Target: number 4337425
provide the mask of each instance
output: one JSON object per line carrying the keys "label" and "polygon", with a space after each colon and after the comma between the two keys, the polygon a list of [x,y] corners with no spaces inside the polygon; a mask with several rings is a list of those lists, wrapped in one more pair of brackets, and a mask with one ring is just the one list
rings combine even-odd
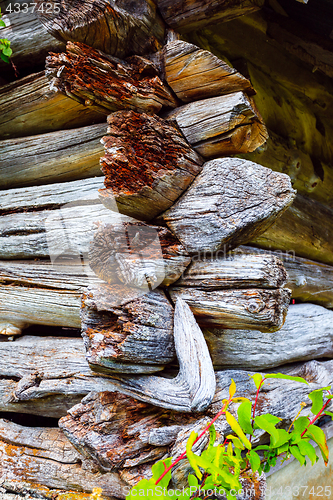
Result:
{"label": "number 4337425", "polygon": [[16,2],[17,3],[9,3],[5,9],[6,13],[16,13],[23,12],[21,13],[36,12],[42,12],[48,14],[60,13],[60,3],[48,2],[35,3],[35,2],[20,3]]}

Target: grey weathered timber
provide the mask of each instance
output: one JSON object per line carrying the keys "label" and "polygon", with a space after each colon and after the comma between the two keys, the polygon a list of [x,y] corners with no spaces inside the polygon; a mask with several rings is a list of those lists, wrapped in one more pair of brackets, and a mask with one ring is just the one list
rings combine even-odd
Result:
{"label": "grey weathered timber", "polygon": [[[21,138],[11,139],[0,142],[1,159],[0,164],[0,189],[6,189],[15,187],[30,186],[69,181],[102,175],[99,164],[100,157],[103,153],[103,146],[99,143],[106,129],[106,124],[99,124],[85,127],[48,133]],[[102,183],[96,187],[99,180],[95,180],[95,185],[91,185],[96,194]],[[50,191],[52,187],[35,188],[35,191],[46,190]],[[52,189],[57,190],[60,184],[56,184]],[[8,200],[11,192],[4,195]],[[34,194],[33,187],[28,193]],[[81,191],[80,182],[77,189]],[[70,196],[67,202],[72,201]],[[30,204],[33,208],[33,200]],[[0,206],[0,211],[4,209]]]}
{"label": "grey weathered timber", "polygon": [[255,11],[261,8],[264,2],[261,0],[218,0],[216,1],[210,0],[203,2],[199,0],[158,0],[158,6],[163,18],[169,26],[177,30],[186,31],[191,31],[209,24],[220,22],[225,22],[235,18]]}
{"label": "grey weathered timber", "polygon": [[312,304],[296,304],[289,307],[285,323],[278,332],[272,333],[250,330],[241,330],[215,329],[203,330],[216,369],[232,368],[258,370],[270,370],[274,367],[288,363],[324,358],[333,358],[333,312],[323,307]]}
{"label": "grey weathered timber", "polygon": [[[155,2],[151,0],[136,0],[134,5],[130,0],[111,0],[107,2],[100,0],[64,0],[60,4],[54,0],[50,0],[52,7],[51,13],[45,9],[38,11],[38,16],[48,32],[62,41],[82,42],[113,56],[124,57],[133,54],[143,54],[155,51],[162,46],[164,38],[164,24],[157,10]],[[37,0],[37,6],[45,4],[44,0]]]}
{"label": "grey weathered timber", "polygon": [[271,289],[282,287],[287,283],[287,273],[282,263],[278,257],[260,250],[256,253],[256,249],[248,247],[241,247],[241,250],[237,250],[226,253],[212,255],[200,260],[193,258],[192,262],[174,286],[181,287],[194,287],[209,291],[210,290],[241,288],[266,288]]}
{"label": "grey weathered timber", "polygon": [[182,298],[190,306],[200,325],[205,326],[211,326],[238,329],[259,329],[260,331],[273,332],[279,330],[284,323],[288,308],[290,299],[290,290],[286,289],[276,289],[272,290],[256,289],[232,290],[220,290],[208,291],[198,288],[170,287],[170,295],[173,301]]}
{"label": "grey weathered timber", "polygon": [[181,40],[176,40],[166,44],[163,50],[163,60],[166,80],[179,99],[186,102],[242,91],[250,95],[255,93],[250,81],[243,76],[234,68],[208,51],[189,43]]}
{"label": "grey weathered timber", "polygon": [[102,138],[105,149],[105,153],[101,160],[101,169],[105,176],[105,189],[100,191],[101,200],[106,206],[111,192],[112,203],[115,198],[120,212],[141,220],[150,220],[169,208],[190,184],[201,170],[203,160],[189,145],[175,124],[154,115],[129,111],[119,111],[108,116],[108,135]]}
{"label": "grey weathered timber", "polygon": [[259,247],[271,250],[279,250],[327,264],[333,265],[333,210],[315,201],[300,195],[297,195],[291,207],[267,230],[261,235],[255,238],[251,238],[251,243]]}
{"label": "grey weathered timber", "polygon": [[174,108],[178,104],[170,90],[161,80],[158,69],[151,61],[139,56],[134,56],[125,61],[105,54],[81,43],[68,42],[66,46],[66,53],[56,54],[50,53],[46,60],[46,74],[51,81],[50,86],[54,91],[62,93],[75,100],[100,112],[108,113],[122,109],[131,109],[151,113],[160,111],[163,106]]}
{"label": "grey weathered timber", "polygon": [[149,293],[134,288],[121,285],[114,285],[102,284],[95,287],[91,286],[82,296],[82,309],[81,313],[82,329],[82,334],[87,352],[87,360],[93,369],[110,373],[119,371],[132,373],[139,370],[138,365],[146,364],[156,366],[154,371],[158,371],[158,365],[164,365],[173,360],[175,356],[173,336],[173,309],[162,290],[155,289]]}
{"label": "grey weathered timber", "polygon": [[208,158],[214,158],[218,156],[252,152],[264,143],[269,137],[265,126],[252,98],[241,92],[235,92],[227,95],[196,101],[182,106],[170,112],[167,116],[174,119],[190,144],[201,156]]}
{"label": "grey weathered timber", "polygon": [[[6,24],[6,28],[1,28],[1,37],[10,40],[13,52],[11,58],[11,60],[19,71],[24,68],[29,68],[31,73],[32,68],[44,64],[45,58],[49,51],[60,51],[64,49],[64,43],[57,40],[49,34],[43,26],[37,19],[32,7],[20,7],[25,11],[8,13],[2,7],[3,20]],[[0,65],[1,73],[5,72],[9,65],[0,59]],[[10,4],[12,10],[17,10],[18,2],[14,8],[14,4]]]}
{"label": "grey weathered timber", "polygon": [[216,252],[222,248],[226,250],[248,241],[256,235],[263,233],[282,213],[293,201],[295,194],[287,175],[273,172],[269,169],[248,161],[235,158],[222,158],[205,163],[202,171],[181,198],[162,216],[167,224],[190,253]]}
{"label": "grey weathered timber", "polygon": [[60,93],[56,93],[49,88],[49,83],[43,72],[32,74],[12,83],[10,83],[0,88],[0,105],[1,109],[0,124],[0,139],[6,139],[16,137],[21,137],[35,135],[62,129],[69,129],[97,123],[104,122],[107,113],[101,113],[82,105]]}
{"label": "grey weathered timber", "polygon": [[142,289],[148,292],[159,285],[168,286],[177,280],[183,273],[191,261],[190,257],[183,246],[166,227],[153,226],[125,217],[120,222],[112,224],[100,224],[91,241],[88,257],[89,266],[99,278],[110,284],[123,284],[130,287]]}
{"label": "grey weathered timber", "polygon": [[118,473],[109,473],[101,475],[97,475],[92,471],[82,466],[82,457],[67,439],[61,430],[56,428],[32,427],[26,427],[1,419],[0,426],[1,487],[8,488],[10,492],[33,492],[33,496],[28,498],[42,498],[52,498],[71,492],[76,495],[81,494],[77,492],[91,493],[94,488],[101,487],[107,498],[114,499],[113,495],[122,498],[126,495],[125,483],[119,478]]}

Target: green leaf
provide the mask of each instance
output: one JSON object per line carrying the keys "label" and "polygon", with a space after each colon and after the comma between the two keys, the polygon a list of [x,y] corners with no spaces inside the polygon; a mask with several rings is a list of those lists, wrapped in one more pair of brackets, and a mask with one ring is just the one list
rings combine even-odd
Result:
{"label": "green leaf", "polygon": [[254,421],[257,427],[268,432],[271,436],[271,446],[274,446],[276,442],[277,443],[279,438],[279,434],[274,424],[270,422],[266,415],[263,415],[255,417],[255,421]]}
{"label": "green leaf", "polygon": [[216,432],[214,424],[212,424],[209,428],[210,440],[208,446],[208,450],[209,450],[213,447],[216,440]]}
{"label": "green leaf", "polygon": [[297,444],[303,456],[308,456],[311,461],[312,465],[313,465],[318,461],[318,457],[316,454],[315,448],[307,441],[303,439]]}
{"label": "green leaf", "polygon": [[5,56],[10,57],[12,54],[12,49],[9,47],[5,47],[7,48],[3,49],[3,51],[2,51]]}
{"label": "green leaf", "polygon": [[248,459],[251,466],[252,471],[255,472],[260,468],[261,462],[260,456],[253,450],[250,450],[247,454]]}
{"label": "green leaf", "polygon": [[291,436],[286,430],[282,429],[277,429],[278,435],[278,440],[275,444],[274,446],[275,448],[279,448],[284,445],[284,444],[289,442]]}
{"label": "green leaf", "polygon": [[247,448],[251,450],[252,446],[250,442],[246,437],[239,424],[235,418],[230,413],[226,411],[225,414],[226,415],[226,419],[228,423],[232,429],[237,435]]}
{"label": "green leaf", "polygon": [[229,389],[229,398],[232,398],[236,392],[236,385],[233,379],[231,379],[231,383]]}
{"label": "green leaf", "polygon": [[252,378],[254,382],[257,389],[259,388],[260,384],[263,379],[262,375],[258,373],[255,374],[249,377]]}
{"label": "green leaf", "polygon": [[2,27],[6,27],[6,26],[5,22],[1,19],[0,20],[0,26]]}
{"label": "green leaf", "polygon": [[289,447],[289,442],[288,442],[284,444],[283,445],[278,447],[277,450],[277,455],[279,455],[283,453],[288,451]]}
{"label": "green leaf", "polygon": [[274,378],[279,379],[290,380],[307,384],[308,386],[308,383],[304,378],[300,377],[296,377],[283,374],[279,373],[274,373],[276,374],[265,374],[265,378]]}
{"label": "green leaf", "polygon": [[326,387],[324,388],[312,391],[308,396],[312,402],[311,412],[315,415],[319,413],[322,408],[324,404],[323,398],[323,394],[324,390],[328,390],[332,387]]}
{"label": "green leaf", "polygon": [[[158,461],[158,462],[153,465],[152,468],[153,479],[155,483],[172,463],[172,458],[166,458],[168,459]],[[167,487],[171,479],[171,471],[169,471],[162,479],[158,484],[159,486],[163,487]]]}
{"label": "green leaf", "polygon": [[318,445],[321,451],[325,465],[328,461],[329,451],[327,446],[326,437],[322,429],[317,426],[313,425],[310,425],[306,433],[305,432],[305,437],[309,437],[313,439]]}
{"label": "green leaf", "polygon": [[246,400],[242,402],[237,411],[238,417],[238,422],[245,433],[248,434],[253,435],[253,429],[251,423],[251,417],[252,405],[250,401]]}
{"label": "green leaf", "polygon": [[333,421],[333,413],[329,411],[325,411],[324,414],[330,416],[332,419]]}
{"label": "green leaf", "polygon": [[232,441],[235,447],[240,449],[243,450],[245,449],[245,447],[243,443],[242,443],[238,437],[231,435],[227,435],[226,438]]}
{"label": "green leaf", "polygon": [[293,445],[295,446],[291,446],[290,449],[291,454],[298,460],[301,465],[302,466],[303,466],[305,462],[305,458],[304,457],[300,451],[297,445]]}
{"label": "green leaf", "polygon": [[294,429],[296,433],[300,433],[300,434],[306,429],[309,424],[309,420],[308,417],[302,416],[301,415],[294,423]]}
{"label": "green leaf", "polygon": [[193,431],[192,431],[188,439],[186,446],[186,451],[187,457],[191,466],[200,480],[202,479],[202,474],[199,469],[197,463],[198,456],[193,453],[192,448],[193,445],[198,435],[198,434]]}
{"label": "green leaf", "polygon": [[198,488],[199,486],[198,479],[195,475],[191,474],[189,474],[188,477],[188,482],[190,487],[194,487]]}
{"label": "green leaf", "polygon": [[9,63],[9,58],[7,56],[0,52],[0,57],[4,62]]}

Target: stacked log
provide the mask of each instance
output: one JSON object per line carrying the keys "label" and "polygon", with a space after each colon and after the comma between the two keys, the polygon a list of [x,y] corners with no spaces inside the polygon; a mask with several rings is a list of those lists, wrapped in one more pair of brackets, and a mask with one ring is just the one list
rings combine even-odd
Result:
{"label": "stacked log", "polygon": [[[181,455],[191,430],[201,431],[220,409],[232,379],[237,383],[238,395],[253,398],[255,389],[249,384],[247,371],[275,370],[309,380],[310,388],[285,380],[272,381],[257,402],[262,411],[276,414],[285,428],[303,400],[308,401],[301,415],[310,415],[308,392],[332,384],[332,210],[329,192],[310,150],[300,152],[291,145],[272,143],[259,110],[267,115],[260,93],[266,80],[249,80],[222,58],[183,39],[169,27],[185,32],[257,11],[263,2],[248,1],[206,2],[150,0],[112,2],[65,0],[49,14],[41,7],[33,24],[36,33],[44,33],[41,55],[46,70],[0,87],[1,120],[0,207],[0,408],[1,416],[22,415],[21,424],[0,419],[0,496],[23,493],[38,498],[65,499],[67,494],[87,498],[94,488],[101,487],[103,498],[123,498],[138,479],[150,477],[152,464],[161,457]],[[173,470],[174,485],[182,486],[191,468],[186,459]],[[32,414],[37,420],[60,419],[56,428],[21,425]],[[221,417],[215,423],[221,443],[230,428]],[[17,64],[24,68],[30,64],[17,48]],[[265,442],[268,436],[257,432],[254,442]],[[199,452],[207,445],[206,436],[196,444]],[[273,38],[281,33],[271,24]],[[187,38],[200,39],[202,34],[191,34]],[[299,175],[299,157],[305,165]],[[273,163],[271,150],[279,159]]]}

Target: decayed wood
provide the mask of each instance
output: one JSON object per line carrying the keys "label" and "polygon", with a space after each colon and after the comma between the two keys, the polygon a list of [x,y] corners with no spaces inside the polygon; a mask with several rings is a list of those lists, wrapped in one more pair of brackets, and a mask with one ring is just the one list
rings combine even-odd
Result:
{"label": "decayed wood", "polygon": [[[104,133],[106,128],[105,124],[99,124],[70,130],[66,130],[16,139],[11,139],[0,142],[0,148],[2,157],[0,163],[0,189],[6,189],[16,187],[27,186],[72,180],[101,175],[99,164],[99,159],[103,152],[100,140]],[[60,185],[54,185],[55,191]],[[35,190],[46,189],[51,189],[44,187]],[[7,193],[7,198],[11,195]]]}
{"label": "decayed wood", "polygon": [[237,330],[217,329],[203,330],[216,369],[237,368],[256,370],[270,370],[274,367],[288,363],[297,362],[301,360],[307,360],[333,357],[333,312],[315,304],[296,304],[290,306],[285,323],[277,333],[263,333],[259,331],[247,330]]}
{"label": "decayed wood", "polygon": [[251,243],[262,248],[276,250],[276,249],[331,265],[333,264],[333,211],[329,208],[315,201],[300,195],[297,195],[291,207],[267,230],[261,235],[255,238],[251,239]]}
{"label": "decayed wood", "polygon": [[[311,260],[302,258],[295,255],[280,251],[274,252],[270,250],[270,256],[274,255],[282,261],[288,275],[287,288],[291,289],[292,293],[292,298],[305,302],[310,302],[324,306],[327,308],[333,308],[333,267]],[[260,253],[264,254],[268,251],[262,249],[242,246],[235,251],[256,254]],[[190,273],[192,268],[189,268],[189,275]]]}
{"label": "decayed wood", "polygon": [[108,136],[103,137],[102,141],[106,150],[105,154],[101,159],[102,171],[105,176],[105,189],[100,191],[101,201],[107,204],[108,197],[111,189],[112,202],[115,198],[120,212],[142,220],[150,220],[171,206],[193,180],[200,171],[203,161],[188,144],[173,122],[169,122],[158,117],[131,111],[121,111],[108,116]]}
{"label": "decayed wood", "polygon": [[26,427],[1,419],[0,425],[1,486],[6,490],[6,485],[10,488],[12,480],[15,484],[11,491],[23,491],[35,490],[32,498],[44,493],[43,498],[65,498],[74,494],[76,498],[81,497],[88,500],[89,496],[83,493],[91,493],[94,488],[102,487],[104,495],[111,500],[114,499],[114,495],[119,498],[124,498],[129,488],[126,489],[126,483],[122,481],[117,473],[108,473],[100,475],[88,470],[81,464],[82,458],[60,430],[55,428]]}
{"label": "decayed wood", "polygon": [[195,29],[206,25],[223,21],[225,22],[235,18],[255,11],[261,8],[264,2],[261,0],[216,0],[218,1],[208,0],[204,2],[198,0],[158,0],[157,3],[162,16],[168,25],[175,29],[183,31],[191,31]]}
{"label": "decayed wood", "polygon": [[[229,386],[232,378],[237,383],[237,395],[254,400],[256,389],[249,377],[250,373],[246,371],[227,370],[216,374],[217,388],[213,402],[205,413],[198,418],[194,416],[160,409],[144,403],[140,403],[131,398],[106,392],[88,396],[78,405],[69,411],[68,416],[62,418],[59,424],[73,444],[86,456],[90,458],[101,470],[108,471],[118,469],[121,477],[130,477],[130,471],[125,469],[141,464],[154,462],[157,456],[162,456],[167,445],[169,455],[176,459],[185,449],[187,440],[191,430],[202,431],[209,421],[222,408],[222,400],[229,398]],[[290,425],[290,416],[298,413],[300,402],[305,401],[307,406],[303,411],[303,416],[310,413],[311,401],[306,397],[310,391],[332,383],[332,361],[322,362],[312,361],[292,368],[283,369],[294,376],[301,376],[309,381],[309,385],[289,381],[271,380],[265,384],[265,391],[259,394],[258,403],[259,413],[269,412],[282,418],[284,426]],[[230,429],[224,418],[220,417],[215,424],[222,443]],[[179,486],[190,471],[187,463],[183,462],[183,467],[174,471],[173,478]],[[197,450],[201,450],[207,445],[207,435],[197,446]],[[103,422],[97,417],[104,414]],[[259,435],[253,441],[257,442]],[[280,405],[283,397],[284,404]]]}
{"label": "decayed wood", "polygon": [[291,186],[289,177],[248,161],[235,158],[225,158],[206,162],[203,169],[187,191],[163,217],[169,227],[176,235],[190,253],[205,252],[215,252],[222,248],[229,249],[247,241],[255,235],[264,232],[273,222],[293,201],[295,193]]}
{"label": "decayed wood", "polygon": [[[125,57],[132,54],[143,54],[156,51],[162,45],[164,37],[164,24],[157,11],[155,2],[151,0],[136,0],[134,4],[129,0],[118,1],[114,0],[107,2],[103,0],[65,0],[60,3],[53,0],[49,2],[53,7],[51,11],[46,9],[38,11],[38,16],[48,32],[58,39],[65,41],[83,42],[88,45],[112,55],[119,57]],[[37,0],[37,5],[45,4],[45,0]]]}
{"label": "decayed wood", "polygon": [[169,117],[175,119],[179,127],[188,141],[198,153],[205,157],[210,158],[223,155],[252,152],[266,141],[268,137],[266,128],[253,100],[242,92],[237,92],[226,95],[202,100],[184,105],[169,113]]}
{"label": "decayed wood", "polygon": [[207,50],[203,50],[192,44],[180,40],[176,40],[168,43],[163,50],[163,60],[166,79],[168,83],[179,99],[186,102],[227,94],[239,91],[243,91],[252,96],[255,92],[250,82],[236,70]]}
{"label": "decayed wood", "polygon": [[261,289],[227,290],[222,290],[206,291],[199,288],[170,287],[170,296],[174,300],[181,298],[188,303],[201,326],[211,326],[238,329],[257,329],[261,331],[272,332],[279,330],[284,323],[288,308],[290,299],[290,290],[286,289],[265,290]]}
{"label": "decayed wood", "polygon": [[163,83],[158,74],[159,72],[152,62],[139,56],[133,56],[126,62],[114,57],[104,54],[81,43],[67,42],[66,53],[57,54],[51,53],[46,60],[46,74],[51,81],[50,85],[53,90],[60,92],[84,105],[103,113],[107,113],[127,108],[147,112],[159,112],[163,106],[175,108],[177,103],[171,92]]}
{"label": "decayed wood", "polygon": [[126,286],[143,289],[147,292],[159,285],[169,286],[180,277],[192,259],[184,248],[167,228],[156,226],[152,226],[127,218],[125,220],[115,224],[101,224],[95,234],[91,243],[88,257],[90,267],[98,277],[110,284],[122,283]]}
{"label": "decayed wood", "polygon": [[62,129],[68,129],[98,123],[105,120],[106,113],[101,113],[96,111],[88,106],[84,106],[69,98],[60,93],[56,93],[49,88],[49,83],[43,72],[30,75],[22,79],[4,86],[0,88],[0,105],[1,109],[0,124],[0,138],[5,139],[13,137],[19,137],[35,135]]}
{"label": "decayed wood", "polygon": [[[1,37],[10,40],[13,53],[10,59],[15,65],[18,70],[25,68],[30,68],[30,73],[33,68],[44,64],[45,58],[47,54],[50,50],[55,51],[60,51],[64,49],[64,44],[48,34],[46,30],[41,23],[37,20],[32,7],[25,7],[23,12],[15,12],[7,13],[3,7],[2,11],[3,15],[3,20],[6,24],[6,27],[1,29]],[[1,72],[5,73],[9,66],[4,61],[0,60],[0,64]],[[12,10],[17,9],[19,4],[18,3],[10,5]]]}

